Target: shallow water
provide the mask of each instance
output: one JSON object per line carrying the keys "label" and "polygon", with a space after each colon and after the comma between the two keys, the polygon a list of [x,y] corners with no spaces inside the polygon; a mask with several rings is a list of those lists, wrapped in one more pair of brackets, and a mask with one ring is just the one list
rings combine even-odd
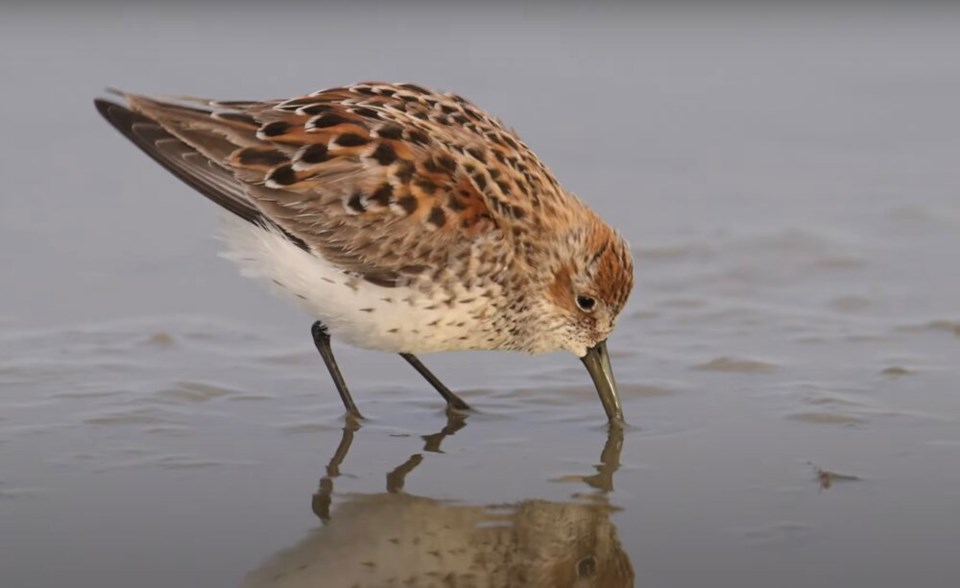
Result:
{"label": "shallow water", "polygon": [[[4,586],[217,586],[566,585],[580,570],[602,586],[956,586],[960,574],[960,273],[956,257],[960,247],[960,117],[960,14],[946,11],[759,13],[493,11],[488,13],[298,9],[297,16],[263,11],[113,10],[106,5],[84,11],[13,8],[0,21],[0,74],[13,91],[1,113],[0,157],[6,186],[0,197],[0,565]],[[284,96],[356,79],[406,79],[461,92],[509,121],[568,185],[624,230],[637,255],[637,288],[610,347],[630,427],[622,437],[607,435],[602,408],[579,361],[566,355],[442,354],[423,359],[479,410],[465,419],[447,419],[436,396],[401,359],[338,346],[337,353],[367,421],[358,429],[344,424],[339,401],[308,338],[309,320],[216,258],[215,211],[123,141],[97,117],[89,102],[101,86],[242,98]]]}

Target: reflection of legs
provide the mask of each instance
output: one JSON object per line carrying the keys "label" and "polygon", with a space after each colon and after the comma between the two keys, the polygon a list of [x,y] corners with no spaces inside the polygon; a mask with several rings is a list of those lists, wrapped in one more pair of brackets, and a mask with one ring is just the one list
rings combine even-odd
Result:
{"label": "reflection of legs", "polygon": [[312,326],[311,331],[315,345],[323,360],[333,380],[347,412],[351,416],[355,418],[363,418],[353,400],[347,387],[333,354],[330,340],[330,336],[325,326],[320,321],[316,321]]}
{"label": "reflection of legs", "polygon": [[361,427],[357,420],[348,415],[347,420],[342,432],[341,440],[333,456],[327,466],[326,473],[320,480],[318,490],[314,493],[312,501],[312,510],[321,521],[326,522],[330,520],[330,507],[332,500],[333,480],[340,475],[340,466],[346,457],[352,443],[355,433]]}
{"label": "reflection of legs", "polygon": [[[466,416],[453,410],[447,410],[447,424],[437,433],[421,436],[425,442],[423,451],[437,453],[442,453],[441,444],[446,437],[451,436],[466,426]],[[402,491],[406,476],[423,461],[423,455],[414,453],[406,462],[387,474],[387,492],[396,493]]]}
{"label": "reflection of legs", "polygon": [[[312,511],[325,523],[331,519],[330,509],[332,501],[333,480],[340,475],[340,467],[345,459],[353,441],[354,435],[360,428],[360,421],[348,414],[340,442],[327,466],[325,475],[320,479],[319,486],[312,499]],[[439,432],[421,437],[425,442],[423,451],[441,453],[440,445],[445,438],[454,434],[466,426],[466,415],[450,410],[447,414],[447,422]],[[423,455],[418,453],[413,455],[405,462],[387,474],[386,488],[389,493],[397,493],[403,490],[406,476],[423,461]]]}
{"label": "reflection of legs", "polygon": [[454,434],[458,431],[466,426],[466,415],[450,410],[447,413],[447,423],[440,432],[421,437],[425,442],[424,451],[436,453],[442,453],[440,445],[445,438]]}
{"label": "reflection of legs", "polygon": [[418,466],[423,460],[422,454],[414,454],[405,462],[390,472],[386,476],[386,488],[389,493],[398,493],[402,491],[405,484],[406,475]]}
{"label": "reflection of legs", "polygon": [[407,353],[399,353],[403,358],[435,388],[445,400],[449,407],[459,410],[470,410],[469,405],[447,387],[414,355]]}

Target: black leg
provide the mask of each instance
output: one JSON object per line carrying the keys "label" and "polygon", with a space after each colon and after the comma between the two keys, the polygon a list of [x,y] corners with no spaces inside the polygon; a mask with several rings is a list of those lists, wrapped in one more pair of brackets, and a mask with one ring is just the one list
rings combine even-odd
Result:
{"label": "black leg", "polygon": [[311,330],[314,342],[325,364],[328,369],[338,391],[348,415],[359,419],[363,418],[356,406],[350,394],[333,354],[329,334],[326,328],[320,321],[316,321],[312,326]]}
{"label": "black leg", "polygon": [[459,410],[470,410],[470,406],[463,400],[448,388],[413,354],[405,353],[400,353],[401,356],[436,389],[445,400],[449,407]]}

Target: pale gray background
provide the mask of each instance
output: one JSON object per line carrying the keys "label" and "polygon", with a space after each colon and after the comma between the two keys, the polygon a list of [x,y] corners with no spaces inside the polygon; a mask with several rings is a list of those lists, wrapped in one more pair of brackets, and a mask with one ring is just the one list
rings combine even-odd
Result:
{"label": "pale gray background", "polygon": [[[199,94],[228,99],[284,97],[363,79],[410,81],[464,94],[514,126],[560,178],[627,234],[637,253],[637,289],[612,345],[631,424],[611,501],[623,509],[613,516],[641,586],[956,586],[960,537],[960,187],[960,13],[943,8],[871,9],[856,5],[782,11],[743,6],[632,9],[610,5],[445,8],[430,4],[287,5],[274,2],[213,7],[37,4],[0,8],[0,172],[0,572],[4,586],[231,586],[277,551],[294,544],[318,524],[309,510],[310,496],[339,438],[339,403],[307,339],[309,320],[216,257],[216,210],[129,145],[97,116],[90,101],[108,84],[139,92]],[[429,358],[431,365],[484,411],[410,475],[406,491],[483,505],[534,498],[569,500],[586,487],[551,480],[592,472],[604,440],[601,408],[575,358],[456,353]],[[357,402],[374,418],[357,436],[337,491],[383,493],[385,473],[422,449],[418,437],[443,427],[436,398],[398,358],[339,347]],[[863,478],[819,491],[816,466]]]}

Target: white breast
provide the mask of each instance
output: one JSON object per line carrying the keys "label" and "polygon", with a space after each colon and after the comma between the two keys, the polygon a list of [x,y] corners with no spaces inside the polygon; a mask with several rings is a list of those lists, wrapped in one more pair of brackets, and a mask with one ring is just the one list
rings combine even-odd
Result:
{"label": "white breast", "polygon": [[[231,215],[224,215],[224,239],[229,248],[223,255],[238,264],[243,275],[269,281],[327,327],[333,337],[363,348],[392,352],[421,353],[435,351],[484,348],[485,338],[485,311],[489,313],[487,299],[478,292],[459,287],[455,293],[458,301],[451,306],[445,303],[448,295],[435,299],[409,287],[382,287],[350,275],[331,263],[298,247],[277,231],[260,227]],[[470,300],[465,305],[458,300]]]}

